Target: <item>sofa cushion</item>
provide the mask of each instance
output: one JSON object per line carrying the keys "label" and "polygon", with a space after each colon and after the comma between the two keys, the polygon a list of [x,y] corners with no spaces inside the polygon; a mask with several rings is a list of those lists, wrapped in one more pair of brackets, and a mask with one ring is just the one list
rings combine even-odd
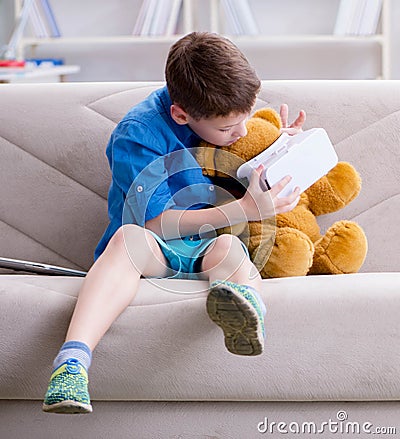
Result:
{"label": "sofa cushion", "polygon": [[[207,282],[180,280],[141,280],[140,289],[134,301],[116,321],[95,350],[90,377],[91,395],[94,400],[238,400],[258,401],[391,400],[400,399],[400,328],[398,324],[400,305],[400,273],[371,273],[339,276],[317,276],[264,280],[262,295],[267,305],[265,354],[255,357],[237,357],[225,349],[221,330],[208,318],[205,309]],[[82,278],[2,275],[0,279],[0,354],[1,360],[0,399],[39,399],[43,397],[51,371],[51,364],[65,335]]]}

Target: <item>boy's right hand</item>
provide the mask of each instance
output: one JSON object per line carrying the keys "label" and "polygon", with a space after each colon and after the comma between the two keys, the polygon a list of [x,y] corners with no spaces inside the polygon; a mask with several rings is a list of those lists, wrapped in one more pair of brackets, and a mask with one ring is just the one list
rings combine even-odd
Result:
{"label": "boy's right hand", "polygon": [[246,216],[248,221],[259,221],[273,216],[277,214],[287,212],[293,209],[298,203],[300,194],[300,190],[298,187],[287,197],[278,198],[277,196],[291,180],[290,176],[285,177],[277,183],[268,191],[263,191],[260,185],[260,179],[264,169],[262,165],[261,165],[252,172],[248,188],[245,194],[240,201],[241,206]]}

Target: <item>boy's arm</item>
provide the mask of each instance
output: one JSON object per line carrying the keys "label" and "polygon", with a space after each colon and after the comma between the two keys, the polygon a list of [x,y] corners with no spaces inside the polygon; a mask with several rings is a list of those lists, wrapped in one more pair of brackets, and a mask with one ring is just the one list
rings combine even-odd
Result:
{"label": "boy's arm", "polygon": [[251,179],[246,193],[241,199],[233,201],[223,205],[205,209],[193,210],[178,210],[170,209],[165,211],[156,217],[146,222],[145,226],[160,236],[164,239],[171,239],[198,234],[204,230],[204,226],[209,225],[205,230],[216,229],[248,221],[256,221],[268,218],[276,214],[286,212],[292,210],[296,205],[299,199],[299,189],[297,188],[292,194],[287,197],[281,198],[276,197],[290,181],[290,177],[286,177],[272,187],[269,191],[265,192],[261,189],[259,182],[263,167],[261,166],[253,171]]}
{"label": "boy's arm", "polygon": [[[122,224],[135,223],[144,226],[146,219],[155,217],[165,210],[172,208],[175,204],[168,182],[168,173],[164,161],[164,156],[166,152],[165,145],[154,134],[148,126],[136,120],[121,121],[112,134],[107,150],[107,155],[109,159],[112,173],[112,183],[111,187],[114,198],[109,196],[108,200],[109,210],[109,215],[122,216]],[[124,193],[124,205],[120,207],[120,201]]]}

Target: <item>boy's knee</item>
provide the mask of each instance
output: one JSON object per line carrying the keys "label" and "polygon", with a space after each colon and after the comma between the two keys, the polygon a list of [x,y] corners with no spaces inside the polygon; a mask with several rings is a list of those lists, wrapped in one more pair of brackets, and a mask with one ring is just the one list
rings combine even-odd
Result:
{"label": "boy's knee", "polygon": [[119,227],[110,240],[110,244],[114,246],[121,247],[125,247],[127,239],[131,239],[130,237],[135,234],[139,234],[140,232],[141,231],[137,230],[141,228],[136,225],[132,224],[129,224]]}
{"label": "boy's knee", "polygon": [[115,233],[111,239],[109,244],[120,251],[124,250],[130,253],[139,249],[141,252],[145,252],[146,249],[153,250],[152,240],[149,238],[149,234],[144,228],[134,224],[127,224],[120,227]]}
{"label": "boy's knee", "polygon": [[165,268],[165,264],[160,255],[161,251],[155,237],[146,229],[137,225],[132,224],[128,224],[120,227],[111,238],[105,251],[107,253],[109,260],[119,264],[124,264],[125,269],[129,267],[134,268],[139,275],[143,275],[147,271],[152,276],[157,276],[164,273]]}
{"label": "boy's knee", "polygon": [[203,271],[220,268],[222,270],[227,270],[235,271],[241,264],[244,260],[245,252],[242,243],[239,238],[233,235],[224,234],[217,237],[210,248],[208,253],[204,256],[202,268]]}
{"label": "boy's knee", "polygon": [[214,248],[215,250],[220,252],[225,255],[226,255],[232,251],[236,252],[239,251],[243,251],[242,243],[238,237],[234,235],[227,234],[223,234],[219,236],[215,240],[214,244]]}

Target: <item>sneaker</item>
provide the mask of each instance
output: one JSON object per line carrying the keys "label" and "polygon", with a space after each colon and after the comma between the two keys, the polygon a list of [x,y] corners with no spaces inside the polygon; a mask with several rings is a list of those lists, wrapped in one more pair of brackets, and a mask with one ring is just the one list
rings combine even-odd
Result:
{"label": "sneaker", "polygon": [[44,401],[42,409],[46,412],[75,414],[76,413],[88,413],[92,412],[92,408],[88,391],[88,376],[84,367],[75,359],[69,359],[54,371],[51,377],[46,395]]}
{"label": "sneaker", "polygon": [[212,321],[222,328],[225,338],[225,345],[232,354],[252,356],[259,355],[263,352],[265,332],[264,323],[264,316],[266,312],[265,306],[260,296],[253,288],[227,281],[216,281],[211,284],[209,293],[207,299],[207,312]]}

